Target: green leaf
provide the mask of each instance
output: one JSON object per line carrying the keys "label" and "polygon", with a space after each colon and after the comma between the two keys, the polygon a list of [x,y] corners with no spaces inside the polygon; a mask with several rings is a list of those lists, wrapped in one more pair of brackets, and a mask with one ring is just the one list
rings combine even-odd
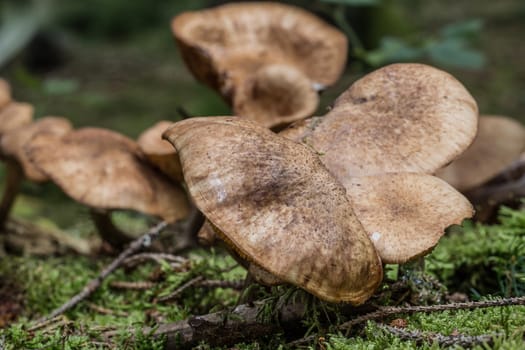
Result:
{"label": "green leaf", "polygon": [[440,30],[440,35],[445,38],[470,38],[478,36],[483,26],[483,21],[479,19],[471,19],[469,20],[463,21],[447,25]]}
{"label": "green leaf", "polygon": [[393,37],[386,37],[382,39],[378,48],[365,54],[365,59],[367,63],[374,67],[383,65],[391,62],[412,61],[422,57],[424,52],[421,48],[412,46],[402,39]]}
{"label": "green leaf", "polygon": [[465,40],[457,38],[449,38],[442,41],[433,41],[426,45],[425,50],[431,60],[437,64],[448,67],[454,67],[468,69],[479,69],[483,67],[486,60],[484,55],[479,51],[468,47]]}

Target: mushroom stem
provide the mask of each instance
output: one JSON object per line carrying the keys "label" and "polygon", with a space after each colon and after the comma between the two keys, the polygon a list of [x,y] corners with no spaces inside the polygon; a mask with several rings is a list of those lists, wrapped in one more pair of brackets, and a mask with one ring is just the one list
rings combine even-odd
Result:
{"label": "mushroom stem", "polygon": [[119,250],[125,245],[131,242],[133,238],[119,229],[119,228],[115,226],[111,218],[111,211],[105,210],[95,209],[91,209],[90,212],[91,217],[99,234],[104,241],[108,243],[114,248]]}
{"label": "mushroom stem", "polygon": [[21,166],[17,162],[9,159],[6,163],[6,178],[3,196],[0,205],[0,231],[3,231],[5,224],[20,188],[21,182],[24,176]]}

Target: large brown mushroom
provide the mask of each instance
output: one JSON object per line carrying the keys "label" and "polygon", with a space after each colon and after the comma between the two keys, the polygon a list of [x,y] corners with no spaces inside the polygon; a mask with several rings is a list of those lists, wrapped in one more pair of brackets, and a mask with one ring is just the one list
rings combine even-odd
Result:
{"label": "large brown mushroom", "polygon": [[16,102],[12,101],[7,103],[4,107],[0,109],[0,140],[5,133],[6,133],[21,126],[29,124],[33,119],[33,113],[34,109],[32,105],[27,103],[21,102]]}
{"label": "large brown mushroom", "polygon": [[517,159],[525,149],[525,128],[517,121],[508,117],[488,115],[480,117],[478,132],[474,141],[468,149],[449,165],[437,171],[436,175],[449,183],[460,191],[464,192],[481,185],[495,176]]}
{"label": "large brown mushroom", "polygon": [[355,83],[337,99],[333,109],[323,117],[316,117],[301,121],[282,131],[280,135],[303,143],[317,152],[324,165],[345,187],[356,213],[378,250],[384,263],[402,263],[423,255],[434,247],[448,226],[459,223],[473,214],[472,207],[463,196],[445,183],[429,175],[464,151],[472,141],[476,132],[477,120],[477,105],[465,88],[449,74],[428,66],[417,64],[397,64],[382,68],[364,77]]}
{"label": "large brown mushroom", "polygon": [[454,159],[468,147],[476,135],[478,119],[477,103],[460,82],[446,72],[421,64],[394,64],[372,72],[356,82],[336,100],[332,109],[323,118],[313,118],[300,124],[283,134],[302,141],[319,153],[324,164],[339,180],[350,176],[364,176],[395,172],[415,172],[431,174]]}
{"label": "large brown mushroom", "polygon": [[33,123],[21,126],[4,134],[0,141],[0,156],[6,160],[7,171],[7,175],[4,193],[0,207],[0,227],[3,227],[16,197],[19,191],[20,184],[24,178],[37,183],[48,181],[50,179],[30,162],[26,153],[25,148],[26,144],[34,138],[38,137],[48,139],[58,138],[72,129],[71,123],[66,119],[58,117],[46,117],[37,120]]}
{"label": "large brown mushroom", "polygon": [[11,92],[9,84],[4,79],[0,78],[0,109],[1,109],[11,101]]}
{"label": "large brown mushroom", "polygon": [[91,208],[94,221],[104,239],[113,246],[119,248],[130,241],[130,237],[113,225],[109,216],[111,211],[119,209],[132,210],[161,218],[167,222],[172,223],[188,215],[188,201],[181,187],[158,172],[149,165],[136,142],[116,132],[97,128],[83,128],[71,132],[58,139],[48,140],[36,137],[28,146],[28,153],[32,162],[67,194],[75,200]]}
{"label": "large brown mushroom", "polygon": [[373,245],[353,212],[344,188],[323,166],[315,153],[303,145],[278,136],[256,123],[236,117],[209,117],[189,119],[179,122],[165,132],[164,137],[173,144],[179,155],[185,180],[189,191],[197,207],[202,211],[221,238],[238,253],[241,258],[250,262],[251,270],[257,270],[260,277],[262,271],[281,280],[298,286],[324,300],[360,304],[370,297],[382,279],[381,263]]}
{"label": "large brown mushroom", "polygon": [[232,3],[205,10],[184,13],[175,17],[172,23],[172,29],[185,62],[197,79],[217,90],[233,107],[235,114],[256,120],[269,128],[307,117],[315,111],[318,103],[317,91],[334,83],[339,77],[344,69],[347,53],[347,41],[343,33],[302,9],[284,4],[259,2],[257,3]]}

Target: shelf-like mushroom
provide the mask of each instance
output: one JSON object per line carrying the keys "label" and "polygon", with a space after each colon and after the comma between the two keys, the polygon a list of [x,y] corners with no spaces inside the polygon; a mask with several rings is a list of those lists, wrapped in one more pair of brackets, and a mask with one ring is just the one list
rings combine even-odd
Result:
{"label": "shelf-like mushroom", "polygon": [[31,123],[33,117],[33,113],[34,109],[32,105],[28,103],[11,101],[7,103],[4,107],[0,109],[0,139],[6,133],[21,126]]}
{"label": "shelf-like mushroom", "polygon": [[334,83],[340,76],[345,66],[347,53],[347,41],[344,34],[307,11],[293,6],[268,2],[260,3],[232,3],[200,11],[182,13],[173,19],[172,28],[183,58],[196,78],[217,90],[233,107],[235,114],[256,120],[269,128],[309,116],[316,110],[318,102],[317,91]]}
{"label": "shelf-like mushroom", "polygon": [[28,145],[28,153],[32,162],[67,194],[75,200],[91,208],[95,223],[104,239],[114,247],[119,247],[130,241],[130,237],[112,225],[109,215],[113,209],[132,210],[161,218],[170,223],[183,218],[188,214],[188,201],[181,187],[151,167],[145,158],[136,142],[116,132],[97,128],[83,128],[71,132],[58,139],[48,140],[36,138]]}
{"label": "shelf-like mushroom", "polygon": [[280,280],[296,285],[325,300],[336,302],[362,303],[370,297],[382,280],[382,268],[380,260],[371,241],[353,212],[344,188],[324,167],[315,153],[306,147],[275,134],[255,122],[235,117],[191,118],[175,124],[163,134],[177,149],[188,189],[196,205],[215,228],[220,237],[244,259],[253,264],[249,269],[264,271]]}
{"label": "shelf-like mushroom", "polygon": [[479,122],[478,132],[474,141],[470,147],[449,165],[437,171],[436,175],[446,181],[460,191],[464,192],[472,189],[486,182],[499,173],[513,162],[519,158],[521,153],[525,150],[525,129],[519,121],[510,118],[501,116],[481,116]]}

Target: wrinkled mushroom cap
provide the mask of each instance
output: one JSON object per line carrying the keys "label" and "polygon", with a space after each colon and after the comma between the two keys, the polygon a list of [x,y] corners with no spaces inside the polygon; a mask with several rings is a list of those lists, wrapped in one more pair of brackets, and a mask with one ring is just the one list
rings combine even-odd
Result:
{"label": "wrinkled mushroom cap", "polygon": [[34,107],[28,103],[14,102],[14,101],[9,103],[0,110],[0,138],[6,133],[21,126],[31,123],[33,116]]}
{"label": "wrinkled mushroom cap", "polygon": [[[318,100],[308,101],[308,109],[299,101],[315,94],[314,86],[327,86],[333,84],[340,76],[346,63],[347,49],[346,37],[339,31],[305,10],[290,5],[266,2],[232,3],[201,11],[187,12],[175,17],[172,23],[172,29],[186,64],[197,78],[220,92],[233,106],[236,114],[257,120],[261,118],[260,108],[268,108],[266,114],[274,111],[277,102],[281,103],[279,93],[285,89],[297,110],[281,115],[285,106],[280,106],[278,113],[274,118],[281,116],[288,121],[306,117],[311,114],[317,105]],[[270,106],[254,100],[254,107],[246,100],[247,92],[252,90],[255,83],[267,95],[272,92],[270,88],[276,86],[274,103]],[[258,72],[265,67],[274,64],[281,66],[288,66],[291,71],[282,79],[277,79],[275,70]],[[265,120],[265,126],[271,126],[285,122],[270,122]],[[237,109],[242,105],[245,109]]]}
{"label": "wrinkled mushroom cap", "polygon": [[432,67],[420,64],[394,64],[372,72],[356,82],[336,100],[332,110],[313,126],[311,121],[302,125],[303,134],[295,129],[293,135],[317,151],[326,167],[340,180],[349,176],[360,176],[373,175],[391,172],[411,172],[432,173],[451,161],[466,149],[473,140],[477,130],[478,114],[476,102],[460,82],[447,73]]}
{"label": "wrinkled mushroom cap", "polygon": [[67,119],[58,117],[45,117],[25,126],[19,127],[7,133],[1,138],[0,147],[3,154],[7,157],[15,159],[21,166],[24,172],[25,177],[32,181],[37,182],[47,181],[49,178],[42,172],[30,161],[25,148],[26,144],[36,137],[44,139],[51,140],[55,138],[59,138],[72,130],[72,125]]}
{"label": "wrinkled mushroom cap", "polygon": [[270,128],[277,128],[310,115],[314,113],[319,102],[319,98],[318,94],[312,87],[311,83],[302,73],[291,66],[275,64],[262,68],[255,73],[253,77],[249,78],[236,95],[233,104],[235,113],[240,116],[246,116],[250,119]]}
{"label": "wrinkled mushroom cap", "polygon": [[484,183],[496,175],[518,158],[525,149],[525,128],[517,121],[508,117],[498,116],[481,116],[479,122],[478,132],[474,141],[468,149],[449,165],[437,171],[436,175],[446,181],[460,191],[466,191]]}
{"label": "wrinkled mushroom cap", "polygon": [[392,173],[383,175],[359,177],[348,177],[342,181],[351,200],[355,213],[369,235],[384,263],[403,263],[426,254],[436,245],[448,226],[461,223],[463,219],[471,217],[473,213],[473,208],[469,201],[452,187],[439,178],[427,174],[405,173]]}
{"label": "wrinkled mushroom cap", "polygon": [[176,151],[168,141],[162,139],[162,133],[174,123],[170,121],[159,121],[153,126],[149,128],[139,135],[137,142],[147,159],[155,166],[172,179],[178,181],[182,181],[183,177],[180,163]]}
{"label": "wrinkled mushroom cap", "polygon": [[1,78],[0,79],[0,110],[8,104],[11,100],[11,92],[10,87],[7,81]]}
{"label": "wrinkled mushroom cap", "polygon": [[188,201],[182,189],[175,183],[170,182],[167,177],[155,171],[144,158],[137,144],[131,139],[112,131],[95,128],[83,128],[69,133],[59,139],[52,140],[37,138],[27,146],[29,156],[36,166],[47,175],[70,196],[77,201],[93,208],[106,209],[128,209],[160,217],[170,223],[186,216],[189,210]]}
{"label": "wrinkled mushroom cap", "polygon": [[305,146],[282,138],[254,122],[235,117],[190,118],[176,124],[163,135],[177,148],[188,189],[196,205],[242,258],[254,263],[279,279],[296,285],[325,300],[336,302],[344,301],[358,304],[370,297],[382,279],[382,267],[374,247],[352,210],[344,189],[323,166],[316,155]]}

